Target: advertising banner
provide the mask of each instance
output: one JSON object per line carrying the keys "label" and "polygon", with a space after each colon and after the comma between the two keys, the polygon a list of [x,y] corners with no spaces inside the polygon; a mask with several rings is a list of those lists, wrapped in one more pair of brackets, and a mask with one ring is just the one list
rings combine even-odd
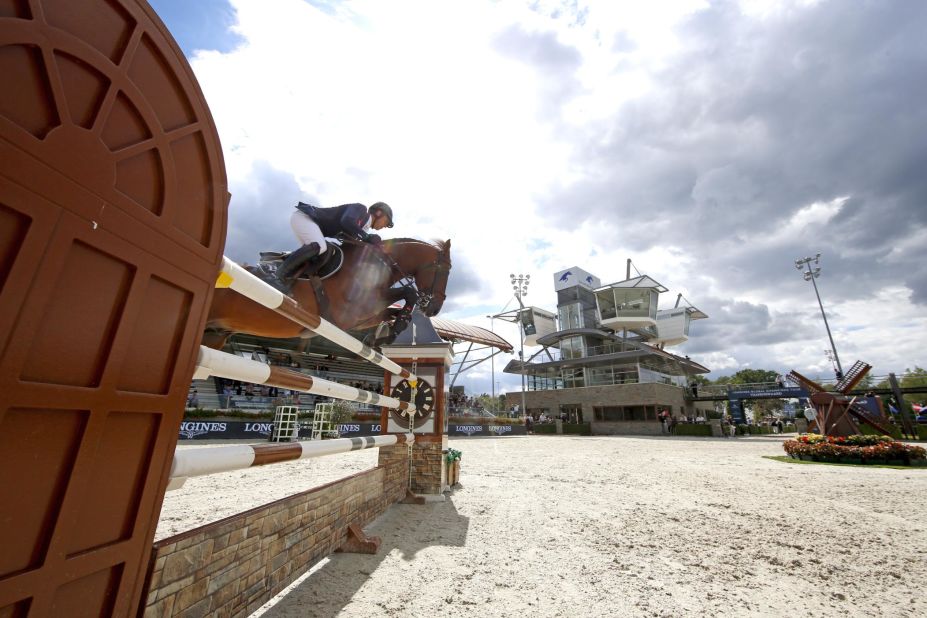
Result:
{"label": "advertising banner", "polygon": [[[270,439],[274,423],[270,421],[212,421],[190,420],[182,422],[179,433],[179,440],[250,440],[257,441]],[[450,423],[448,429],[448,436],[495,436],[526,435],[525,425],[497,425],[481,424],[476,421],[472,424]],[[340,437],[355,437],[381,435],[381,423],[346,423],[338,426]],[[307,423],[299,432],[300,438],[308,438],[311,433]]]}

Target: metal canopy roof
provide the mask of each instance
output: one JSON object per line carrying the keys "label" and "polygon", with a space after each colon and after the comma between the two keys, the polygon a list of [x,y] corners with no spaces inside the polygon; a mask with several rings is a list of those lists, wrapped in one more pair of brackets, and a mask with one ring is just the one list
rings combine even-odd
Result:
{"label": "metal canopy roof", "polygon": [[596,289],[596,292],[611,288],[652,288],[661,293],[668,291],[668,288],[646,275],[640,275],[640,276],[609,284]]}
{"label": "metal canopy roof", "polygon": [[441,337],[449,341],[466,341],[486,345],[507,353],[513,352],[513,346],[494,332],[484,328],[432,316],[431,321],[434,328]]}

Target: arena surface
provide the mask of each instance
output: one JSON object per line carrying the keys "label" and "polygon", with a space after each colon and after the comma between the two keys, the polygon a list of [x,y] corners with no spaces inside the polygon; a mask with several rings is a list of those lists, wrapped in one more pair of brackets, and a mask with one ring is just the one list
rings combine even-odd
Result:
{"label": "arena surface", "polygon": [[[532,436],[528,437],[451,439],[451,446],[463,451],[461,483],[447,502],[418,506],[396,505],[365,530],[384,539],[378,555],[335,554],[259,613],[265,616],[643,616],[714,615],[927,616],[923,586],[927,576],[927,468],[904,470],[780,463],[761,456],[782,454],[780,438],[772,436],[732,439]],[[188,480],[184,488],[167,494],[157,534],[159,539],[376,465],[375,449]]]}

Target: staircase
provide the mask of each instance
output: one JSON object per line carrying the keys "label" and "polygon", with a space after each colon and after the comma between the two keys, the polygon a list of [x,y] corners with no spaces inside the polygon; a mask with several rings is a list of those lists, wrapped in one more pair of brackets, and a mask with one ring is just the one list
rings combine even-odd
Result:
{"label": "staircase", "polygon": [[191,394],[194,388],[197,392],[198,407],[202,409],[221,409],[220,399],[216,390],[216,385],[212,377],[204,380],[193,380],[190,387]]}

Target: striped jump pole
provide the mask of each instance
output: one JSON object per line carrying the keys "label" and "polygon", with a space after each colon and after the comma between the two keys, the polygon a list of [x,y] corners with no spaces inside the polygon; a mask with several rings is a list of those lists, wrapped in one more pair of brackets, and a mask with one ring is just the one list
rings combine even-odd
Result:
{"label": "striped jump pole", "polygon": [[393,361],[361,342],[330,322],[303,309],[296,301],[274,288],[224,256],[222,268],[215,287],[227,287],[268,308],[390,372],[408,380],[413,387],[416,385],[416,376]]}
{"label": "striped jump pole", "polygon": [[415,413],[415,405],[401,400],[315,377],[309,375],[237,356],[202,346],[200,348],[194,379],[206,379],[210,376],[214,376],[258,384],[262,384],[356,402],[396,409],[410,416]]}
{"label": "striped jump pole", "polygon": [[371,448],[376,448],[400,444],[412,444],[415,439],[414,434],[392,434],[370,437],[344,438],[320,441],[308,441],[293,443],[225,446],[221,447],[188,449],[175,451],[167,491],[179,489],[187,478],[243,469],[251,467],[305,459]]}

